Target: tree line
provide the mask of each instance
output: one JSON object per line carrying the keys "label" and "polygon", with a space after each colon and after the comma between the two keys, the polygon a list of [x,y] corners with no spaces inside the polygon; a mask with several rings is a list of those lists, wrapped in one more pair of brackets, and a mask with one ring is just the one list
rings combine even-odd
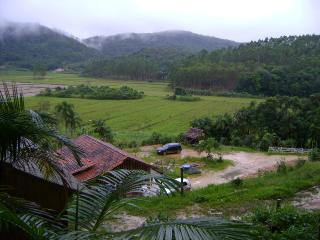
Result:
{"label": "tree line", "polygon": [[198,54],[185,59],[179,66],[170,70],[170,78],[174,85],[189,88],[207,89],[209,88],[216,91],[228,91],[233,90],[239,92],[243,92],[268,96],[282,95],[291,96],[308,96],[314,93],[320,92],[320,35],[306,35],[304,36],[294,36],[275,38],[268,38],[254,42],[243,44],[236,48],[220,49],[210,53],[203,51]]}
{"label": "tree line", "polygon": [[241,109],[233,114],[229,114],[219,115],[213,118],[206,117],[194,120],[191,124],[193,127],[197,127],[203,129],[207,137],[213,137],[223,144],[239,146],[246,146],[262,150],[268,150],[269,146],[297,147],[312,148],[320,147],[320,95],[313,95],[308,98],[288,97],[271,97],[260,103],[253,102],[247,107]]}

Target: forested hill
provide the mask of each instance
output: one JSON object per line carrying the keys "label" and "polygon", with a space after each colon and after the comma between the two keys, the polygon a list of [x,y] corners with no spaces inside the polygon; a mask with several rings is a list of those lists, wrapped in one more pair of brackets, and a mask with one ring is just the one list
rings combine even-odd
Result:
{"label": "forested hill", "polygon": [[44,64],[49,69],[53,69],[58,67],[62,67],[66,64],[75,63],[85,61],[97,55],[98,53],[95,49],[89,48],[76,39],[38,24],[14,23],[7,23],[3,24],[0,24],[0,65],[8,64],[20,67],[30,68],[39,63]]}
{"label": "forested hill", "polygon": [[134,53],[144,49],[175,49],[181,52],[188,53],[196,53],[204,49],[210,51],[221,48],[238,46],[240,44],[233,41],[201,35],[186,31],[164,31],[166,32],[148,33],[144,33],[140,34],[136,33],[120,34],[106,37],[101,36],[91,37],[82,41],[89,46],[97,49],[102,52],[106,56],[113,57],[117,57]]}
{"label": "forested hill", "polygon": [[308,96],[314,93],[320,93],[320,35],[306,35],[304,36],[293,36],[267,39],[240,45],[239,47],[230,49],[221,49],[208,53],[203,53],[195,55],[184,60],[180,66],[171,71],[171,80],[177,85],[186,88],[212,89],[218,91],[230,90],[270,96],[277,95],[300,96]]}

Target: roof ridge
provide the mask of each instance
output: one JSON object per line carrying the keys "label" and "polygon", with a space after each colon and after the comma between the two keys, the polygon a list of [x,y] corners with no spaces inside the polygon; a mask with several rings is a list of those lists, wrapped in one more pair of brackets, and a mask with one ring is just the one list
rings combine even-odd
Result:
{"label": "roof ridge", "polygon": [[[84,134],[86,135],[81,135],[84,136],[89,137],[91,139],[108,147],[117,152],[121,154],[125,157],[129,157],[129,155],[127,153],[113,145],[111,143],[105,142],[92,136],[88,135]],[[81,137],[80,135],[79,139]]]}

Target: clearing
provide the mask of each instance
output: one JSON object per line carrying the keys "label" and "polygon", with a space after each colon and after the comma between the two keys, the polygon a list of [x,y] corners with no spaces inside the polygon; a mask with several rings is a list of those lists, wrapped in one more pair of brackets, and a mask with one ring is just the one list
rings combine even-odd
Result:
{"label": "clearing", "polygon": [[[294,164],[299,159],[305,159],[306,157],[302,155],[295,155],[291,154],[287,155],[281,154],[282,155],[269,154],[261,152],[248,152],[241,151],[237,152],[227,152],[223,153],[223,159],[228,160],[232,164],[226,164],[220,163],[222,168],[219,168],[219,163],[212,167],[203,167],[200,165],[201,174],[190,175],[186,176],[191,180],[192,188],[199,188],[207,186],[211,184],[220,184],[228,182],[236,178],[244,178],[256,176],[260,173],[267,171],[275,170],[280,162],[283,162],[289,165]],[[200,153],[193,149],[184,147],[181,153],[163,156],[155,154],[155,149],[160,145],[155,145],[151,146],[145,146],[138,148],[140,149],[133,154],[151,163],[160,163],[174,164],[176,176],[174,177],[178,177],[179,172],[177,169],[184,163],[199,163],[203,162],[206,155],[204,152]],[[206,160],[206,162],[210,162],[210,160]]]}

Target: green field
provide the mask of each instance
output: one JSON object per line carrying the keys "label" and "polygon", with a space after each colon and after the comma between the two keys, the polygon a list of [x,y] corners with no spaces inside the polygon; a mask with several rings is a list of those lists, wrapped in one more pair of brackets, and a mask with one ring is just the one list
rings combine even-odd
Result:
{"label": "green field", "polygon": [[140,140],[147,137],[153,132],[157,132],[169,135],[176,135],[187,130],[190,124],[193,119],[205,116],[211,116],[223,113],[232,112],[242,107],[246,106],[253,100],[260,101],[255,99],[220,97],[211,96],[209,97],[201,97],[201,101],[189,102],[171,101],[164,98],[171,93],[167,83],[151,82],[127,81],[98,79],[81,77],[75,74],[65,74],[49,73],[45,79],[33,79],[32,73],[27,71],[0,71],[0,80],[21,82],[44,83],[72,85],[80,84],[103,85],[108,85],[112,87],[118,87],[126,85],[140,91],[144,91],[146,96],[142,99],[136,100],[95,100],[68,98],[36,97],[27,97],[26,100],[28,107],[36,109],[40,101],[50,101],[52,108],[56,104],[63,101],[67,101],[74,104],[76,112],[78,112],[84,123],[89,120],[101,118],[106,119],[108,124],[116,134],[116,139],[121,140]]}

